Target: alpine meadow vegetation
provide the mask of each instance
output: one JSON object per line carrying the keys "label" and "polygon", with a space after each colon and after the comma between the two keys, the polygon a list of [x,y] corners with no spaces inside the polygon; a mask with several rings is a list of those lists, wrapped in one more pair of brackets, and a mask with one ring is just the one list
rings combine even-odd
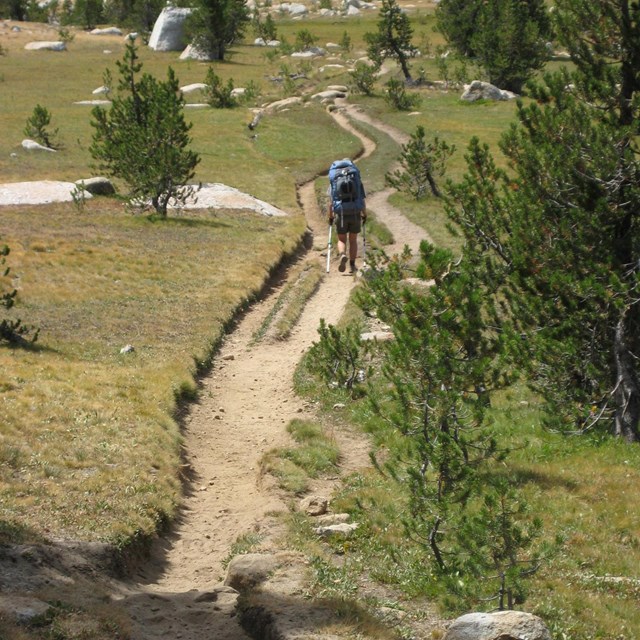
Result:
{"label": "alpine meadow vegetation", "polygon": [[[638,70],[640,66],[639,9],[629,0],[558,0],[551,15],[537,2],[460,3],[446,0],[426,13],[385,0],[383,9],[346,22],[309,15],[303,24],[274,10],[252,17],[256,37],[281,40],[281,47],[263,48],[242,41],[246,24],[240,4],[207,1],[211,16],[229,17],[228,28],[212,37],[216,61],[174,61],[180,77],[190,83],[207,81],[209,106],[237,108],[188,109],[167,55],[109,39],[113,52],[124,51],[116,88],[104,72],[112,106],[83,115],[73,100],[100,79],[105,46],[78,29],[73,44],[84,57],[53,56],[46,73],[10,39],[4,40],[0,124],[15,145],[34,106],[45,95],[65,142],[64,153],[16,157],[0,166],[3,182],[22,180],[26,170],[51,180],[84,177],[93,155],[133,203],[154,202],[154,216],[129,216],[117,199],[97,197],[66,204],[3,211],[0,258],[0,329],[15,337],[23,327],[20,317],[41,328],[2,343],[0,388],[2,419],[0,542],[21,543],[63,531],[78,539],[107,541],[121,547],[156,533],[180,508],[180,437],[175,405],[198,394],[196,375],[206,368],[230,318],[260,287],[271,270],[303,237],[306,222],[297,214],[277,220],[215,209],[162,218],[190,182],[218,180],[296,212],[296,186],[319,175],[315,193],[322,203],[328,165],[334,155],[357,157],[363,146],[308,95],[334,84],[351,84],[350,100],[370,116],[405,132],[407,146],[362,121],[351,123],[377,143],[376,153],[358,160],[369,194],[393,186],[392,204],[433,237],[414,255],[385,256],[384,217],[372,208],[367,225],[367,268],[339,326],[320,324],[317,342],[296,373],[301,394],[313,401],[314,421],[289,424],[293,446],[271,451],[262,464],[297,501],[316,476],[335,476],[341,460],[333,434],[358,426],[371,438],[371,466],[349,474],[332,500],[332,511],[349,513],[360,528],[348,542],[319,541],[306,515],[295,511],[294,549],[308,552],[312,591],[353,615],[378,604],[403,614],[397,635],[412,638],[409,623],[437,606],[446,617],[475,609],[524,609],[544,617],[555,640],[631,640],[640,635],[637,607],[638,516],[632,507],[640,469],[638,254]],[[140,29],[144,39],[163,3],[116,0],[107,4],[79,3],[66,25],[108,20]],[[283,289],[276,309],[253,339],[285,339],[324,273],[320,270]],[[462,103],[457,90],[476,73],[523,94],[518,101]],[[229,101],[234,83],[260,93],[260,106],[289,94],[302,97],[302,104],[263,117],[249,132],[248,98]],[[301,63],[283,56],[316,42],[341,42],[340,69],[319,58]],[[41,11],[34,2],[0,0],[0,16],[28,18]],[[393,339],[376,343],[361,339],[367,322],[385,324]],[[117,352],[131,332],[148,342],[129,357]],[[169,164],[154,161],[150,141],[168,141]],[[549,61],[546,40],[568,52],[572,62]],[[437,42],[437,56],[412,57],[428,38]],[[257,547],[254,536],[239,534],[238,554]],[[57,94],[46,76],[69,78]],[[376,63],[353,62],[368,49]],[[445,28],[445,10],[461,24]],[[59,20],[66,2],[49,9]],[[501,28],[478,30],[495,20]],[[14,67],[31,82],[22,84]]]}

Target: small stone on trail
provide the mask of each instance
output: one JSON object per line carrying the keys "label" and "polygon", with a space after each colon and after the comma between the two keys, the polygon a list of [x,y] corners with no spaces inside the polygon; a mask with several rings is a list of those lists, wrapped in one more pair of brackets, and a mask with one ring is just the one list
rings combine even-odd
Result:
{"label": "small stone on trail", "polygon": [[329,501],[327,498],[320,496],[310,496],[303,499],[300,504],[300,509],[310,516],[319,516],[327,513]]}

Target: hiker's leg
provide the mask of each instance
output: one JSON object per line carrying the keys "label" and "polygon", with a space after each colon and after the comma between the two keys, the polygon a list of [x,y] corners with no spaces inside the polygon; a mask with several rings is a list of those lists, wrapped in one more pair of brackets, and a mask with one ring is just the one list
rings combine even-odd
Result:
{"label": "hiker's leg", "polygon": [[358,233],[349,233],[349,258],[351,262],[355,261],[357,254],[358,248],[357,243]]}
{"label": "hiker's leg", "polygon": [[338,256],[342,256],[341,255],[346,253],[346,249],[347,235],[346,233],[338,233]]}

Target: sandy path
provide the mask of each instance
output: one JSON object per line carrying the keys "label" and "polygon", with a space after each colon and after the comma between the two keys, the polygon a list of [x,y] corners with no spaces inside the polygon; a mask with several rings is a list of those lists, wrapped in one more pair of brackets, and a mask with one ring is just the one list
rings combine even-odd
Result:
{"label": "sandy path", "polygon": [[[338,321],[355,283],[354,278],[338,272],[334,262],[331,271],[323,280],[318,291],[310,301],[292,334],[285,342],[262,341],[252,345],[252,336],[277,299],[278,287],[261,302],[252,306],[226,340],[210,374],[203,381],[199,402],[194,404],[184,422],[185,452],[190,474],[182,515],[172,534],[159,542],[153,550],[151,561],[119,596],[134,619],[133,637],[137,640],[176,638],[187,640],[247,640],[247,636],[232,616],[233,608],[221,586],[224,574],[224,562],[238,537],[248,533],[267,534],[274,521],[270,514],[288,509],[269,477],[259,478],[259,461],[267,450],[290,443],[285,426],[291,419],[314,415],[293,392],[293,372],[301,356],[317,338],[317,330],[321,317],[333,325]],[[409,222],[387,203],[384,193],[369,195],[368,205],[391,229],[397,243],[388,251],[393,254],[407,244],[414,250],[425,231]],[[325,246],[327,229],[316,202],[313,182],[300,188],[299,198],[317,245]],[[374,144],[352,128],[346,115],[364,120],[364,114],[344,102],[333,117],[362,140],[365,156],[375,151]],[[351,470],[367,464],[367,442],[362,440],[345,448],[344,468]],[[326,261],[320,250],[314,249],[300,259]],[[401,133],[367,119],[369,123],[397,138]]]}

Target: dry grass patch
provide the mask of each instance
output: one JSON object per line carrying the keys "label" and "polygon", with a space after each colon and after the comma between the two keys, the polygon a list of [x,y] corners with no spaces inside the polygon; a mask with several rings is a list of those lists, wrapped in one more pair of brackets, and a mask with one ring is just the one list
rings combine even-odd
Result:
{"label": "dry grass patch", "polygon": [[[84,539],[126,540],[134,531],[150,532],[173,513],[180,495],[180,435],[174,416],[178,399],[196,393],[196,373],[209,362],[221,334],[237,308],[261,287],[273,265],[293,250],[305,227],[300,215],[272,220],[249,212],[204,211],[162,221],[125,214],[116,204],[92,201],[82,215],[71,205],[6,208],[3,212],[0,237],[11,246],[10,262],[20,296],[16,314],[42,330],[36,347],[29,349],[0,348],[0,435],[3,459],[0,468],[0,493],[4,521],[42,533]],[[123,355],[120,349],[130,343],[135,351]]]}

